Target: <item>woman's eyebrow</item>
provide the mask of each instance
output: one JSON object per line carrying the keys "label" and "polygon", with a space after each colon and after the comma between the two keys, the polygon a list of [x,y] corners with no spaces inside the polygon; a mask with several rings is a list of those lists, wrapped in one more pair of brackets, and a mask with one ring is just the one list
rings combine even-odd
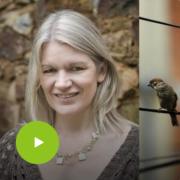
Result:
{"label": "woman's eyebrow", "polygon": [[87,63],[80,61],[78,62],[72,62],[68,64],[70,65],[87,65]]}
{"label": "woman's eyebrow", "polygon": [[[75,62],[66,62],[68,63],[64,64],[64,67],[73,66],[78,65],[82,66],[86,66],[89,64],[87,62],[79,61]],[[44,68],[54,68],[57,66],[50,64],[41,64],[41,67]]]}

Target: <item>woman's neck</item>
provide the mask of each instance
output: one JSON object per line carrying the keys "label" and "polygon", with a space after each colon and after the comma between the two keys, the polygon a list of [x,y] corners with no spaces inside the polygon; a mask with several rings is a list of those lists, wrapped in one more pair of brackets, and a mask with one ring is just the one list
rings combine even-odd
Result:
{"label": "woman's neck", "polygon": [[92,113],[89,112],[91,111],[88,111],[74,115],[76,114],[65,116],[61,116],[63,115],[56,114],[55,121],[55,127],[57,131],[65,136],[69,136],[81,134],[85,132],[86,131],[90,131],[92,132],[94,130],[93,125],[93,120]]}

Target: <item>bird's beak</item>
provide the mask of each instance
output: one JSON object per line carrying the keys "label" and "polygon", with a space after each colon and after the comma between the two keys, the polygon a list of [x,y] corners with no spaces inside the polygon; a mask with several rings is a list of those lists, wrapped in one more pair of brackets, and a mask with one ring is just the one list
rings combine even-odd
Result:
{"label": "bird's beak", "polygon": [[150,83],[146,86],[152,87],[152,85]]}

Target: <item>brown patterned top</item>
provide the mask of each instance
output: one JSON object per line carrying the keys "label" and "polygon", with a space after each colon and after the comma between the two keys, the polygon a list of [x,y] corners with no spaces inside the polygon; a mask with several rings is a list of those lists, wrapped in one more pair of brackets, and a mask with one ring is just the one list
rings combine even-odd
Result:
{"label": "brown patterned top", "polygon": [[[97,180],[138,180],[139,154],[139,143],[138,128],[133,126],[132,127],[125,141],[120,148],[113,157],[110,162],[105,168]],[[37,165],[27,163],[27,162],[21,159],[17,152],[15,148],[15,143],[16,135],[21,125],[20,125],[15,128],[9,131],[0,139],[0,180],[43,180]]]}

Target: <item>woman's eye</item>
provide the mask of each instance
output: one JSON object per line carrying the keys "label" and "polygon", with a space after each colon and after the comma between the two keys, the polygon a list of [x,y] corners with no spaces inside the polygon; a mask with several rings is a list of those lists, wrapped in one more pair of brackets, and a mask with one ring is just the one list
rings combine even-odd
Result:
{"label": "woman's eye", "polygon": [[53,69],[46,69],[48,70],[43,70],[43,73],[52,73],[56,71]]}
{"label": "woman's eye", "polygon": [[74,71],[81,71],[85,69],[84,67],[80,67],[76,66],[77,67],[72,67],[71,70]]}

